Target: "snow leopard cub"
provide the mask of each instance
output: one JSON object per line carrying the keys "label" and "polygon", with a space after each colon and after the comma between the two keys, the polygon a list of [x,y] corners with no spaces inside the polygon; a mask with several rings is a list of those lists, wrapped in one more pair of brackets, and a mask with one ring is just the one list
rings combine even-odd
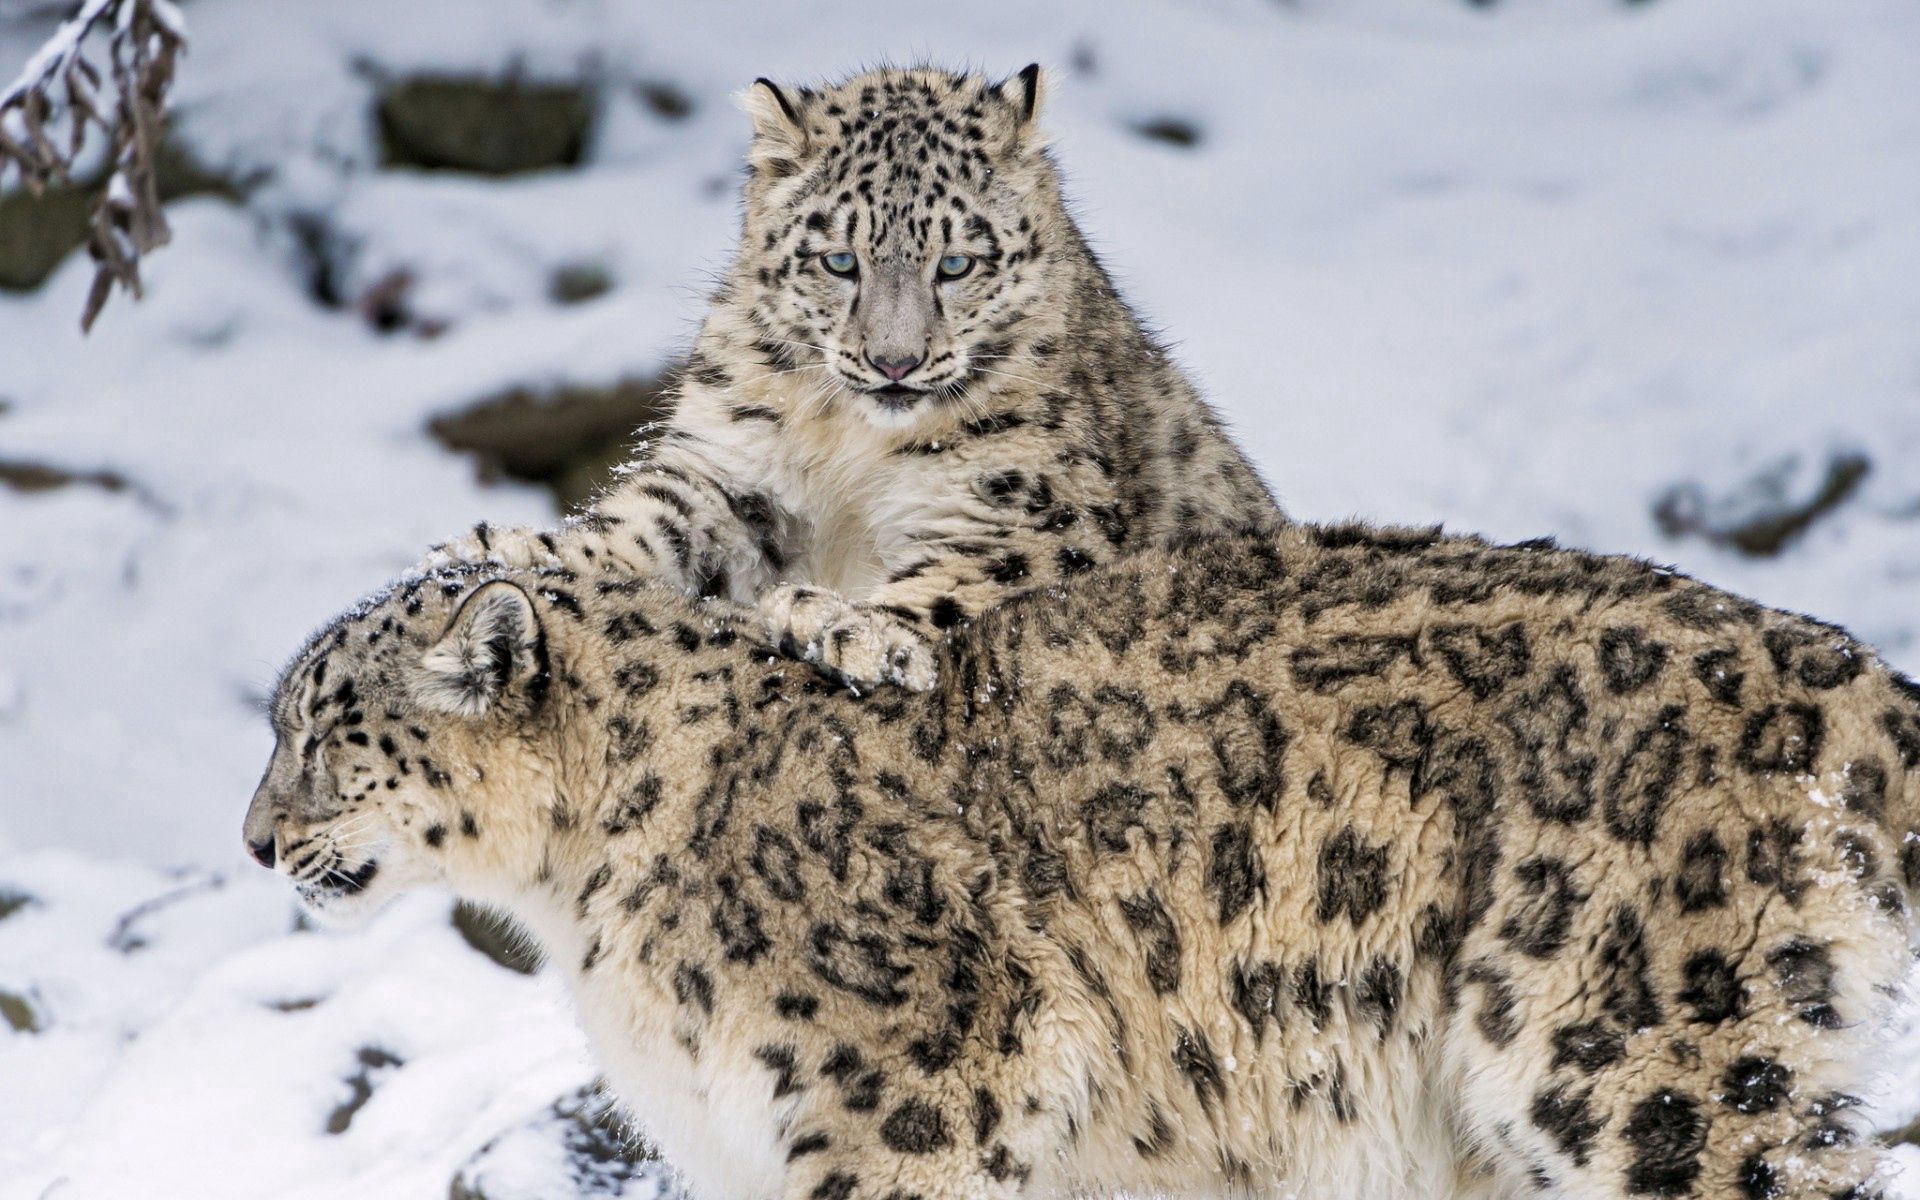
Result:
{"label": "snow leopard cub", "polygon": [[754,125],[741,245],[673,392],[672,413],[619,483],[556,534],[478,529],[446,550],[454,558],[662,575],[689,591],[759,604],[777,642],[852,683],[891,681],[924,690],[935,679],[931,640],[1015,591],[1048,584],[1130,551],[1180,538],[1279,525],[1282,513],[1219,421],[1121,299],[1063,205],[1059,177],[1035,126],[1043,85],[1037,66],[1002,82],[930,69],[872,71],[831,87],[786,89],[760,79],[744,97]]}

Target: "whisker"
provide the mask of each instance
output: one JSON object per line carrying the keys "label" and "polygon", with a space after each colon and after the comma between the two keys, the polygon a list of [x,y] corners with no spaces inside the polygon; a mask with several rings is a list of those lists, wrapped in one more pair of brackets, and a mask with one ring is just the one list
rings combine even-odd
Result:
{"label": "whisker", "polygon": [[337,829],[332,836],[332,842],[337,849],[357,849],[357,840],[362,833],[366,833],[372,829],[372,824],[363,824],[363,826],[354,826],[350,829]]}
{"label": "whisker", "polygon": [[1000,371],[982,367],[978,367],[974,369],[982,374],[1003,377],[1030,384],[1036,387],[1045,388],[1045,384],[1038,380],[1010,372]]}
{"label": "whisker", "polygon": [[810,343],[784,338],[770,337],[765,340],[780,344],[802,347],[813,350],[822,354],[831,355],[832,351],[825,347]]}

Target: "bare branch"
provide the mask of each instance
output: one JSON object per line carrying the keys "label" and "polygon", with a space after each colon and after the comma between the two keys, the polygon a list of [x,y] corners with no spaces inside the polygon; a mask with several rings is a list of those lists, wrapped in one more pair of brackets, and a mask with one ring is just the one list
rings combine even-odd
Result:
{"label": "bare branch", "polygon": [[[158,197],[156,170],[166,126],[166,102],[177,56],[185,47],[184,20],[171,0],[84,0],[76,13],[34,54],[16,80],[0,94],[0,187],[5,185],[10,168],[29,192],[37,195],[50,183],[68,181],[95,128],[105,136],[108,151],[105,183],[93,209],[89,251],[96,264],[96,276],[82,315],[82,328],[89,330],[116,285],[140,296],[140,257],[169,241],[170,234]],[[87,57],[89,38],[98,29],[106,48],[106,71]]]}

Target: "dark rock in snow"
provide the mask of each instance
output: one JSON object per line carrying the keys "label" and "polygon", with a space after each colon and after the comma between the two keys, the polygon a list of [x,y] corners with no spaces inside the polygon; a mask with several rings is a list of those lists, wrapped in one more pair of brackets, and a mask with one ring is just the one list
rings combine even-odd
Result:
{"label": "dark rock in snow", "polygon": [[387,1074],[403,1065],[403,1059],[376,1046],[362,1046],[356,1054],[357,1069],[345,1079],[349,1092],[349,1097],[332,1110],[325,1125],[326,1132],[335,1135],[343,1134],[349,1129],[353,1120],[371,1099],[377,1086]]}
{"label": "dark rock in snow", "polygon": [[17,1033],[39,1033],[44,1025],[33,1004],[26,995],[9,991],[0,990],[0,1019],[8,1028]]}
{"label": "dark rock in snow", "polygon": [[25,290],[37,287],[69,254],[86,243],[96,187],[75,183],[49,186],[37,197],[21,189],[0,196],[0,290]]}
{"label": "dark rock in snow", "polygon": [[0,487],[24,494],[47,492],[74,485],[90,486],[112,493],[124,492],[128,486],[127,478],[111,470],[73,470],[40,462],[20,460],[0,460]]}
{"label": "dark rock in snow", "polygon": [[1201,139],[1201,132],[1193,122],[1177,117],[1162,116],[1139,122],[1133,125],[1134,132],[1147,139],[1184,149],[1192,148],[1198,145]]}
{"label": "dark rock in snow", "polygon": [[376,108],[385,165],[499,176],[578,165],[584,152],[595,106],[590,91],[581,85],[447,77],[421,77],[397,81],[383,91]]}
{"label": "dark rock in snow", "polygon": [[503,477],[548,486],[563,511],[590,496],[611,480],[613,469],[632,457],[638,427],[664,416],[661,381],[654,379],[622,381],[605,387],[565,386],[545,391],[517,388],[431,420],[428,431],[447,448],[472,453],[479,462],[482,480],[493,481]]}
{"label": "dark rock in snow", "polygon": [[673,84],[660,81],[646,81],[635,85],[635,92],[650,112],[663,120],[674,121],[684,120],[692,114],[694,106],[690,98],[680,89]]}
{"label": "dark rock in snow", "polygon": [[613,278],[607,268],[597,263],[569,263],[556,268],[549,281],[549,297],[557,303],[564,304],[581,303],[601,296],[613,287]]}
{"label": "dark rock in snow", "polygon": [[0,920],[4,920],[25,908],[37,905],[39,901],[30,894],[5,884],[0,884]]}
{"label": "dark rock in snow", "polygon": [[325,998],[320,996],[302,996],[265,1001],[265,1006],[274,1011],[287,1014],[298,1013],[308,1011],[318,1006]]}

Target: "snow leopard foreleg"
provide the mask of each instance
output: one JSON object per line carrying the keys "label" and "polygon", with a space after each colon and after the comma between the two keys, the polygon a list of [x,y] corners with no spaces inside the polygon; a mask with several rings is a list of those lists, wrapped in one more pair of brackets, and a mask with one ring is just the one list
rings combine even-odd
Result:
{"label": "snow leopard foreleg", "polygon": [[732,486],[724,477],[683,461],[646,461],[634,467],[585,511],[572,515],[555,531],[478,525],[466,535],[435,548],[428,566],[496,561],[512,567],[565,569],[583,577],[610,575],[657,578],[691,594],[751,601],[784,566],[787,556],[778,509],[765,495]]}
{"label": "snow leopard foreleg", "polygon": [[896,683],[914,690],[929,690],[937,680],[936,645],[955,626],[1012,596],[1086,570],[1116,553],[1112,541],[1100,533],[1098,522],[1059,521],[1056,514],[1035,514],[1032,521],[991,521],[949,517],[938,526],[908,531],[904,561],[877,590],[857,602],[829,590],[790,583],[775,587],[760,601],[772,638],[793,653],[854,684]]}

